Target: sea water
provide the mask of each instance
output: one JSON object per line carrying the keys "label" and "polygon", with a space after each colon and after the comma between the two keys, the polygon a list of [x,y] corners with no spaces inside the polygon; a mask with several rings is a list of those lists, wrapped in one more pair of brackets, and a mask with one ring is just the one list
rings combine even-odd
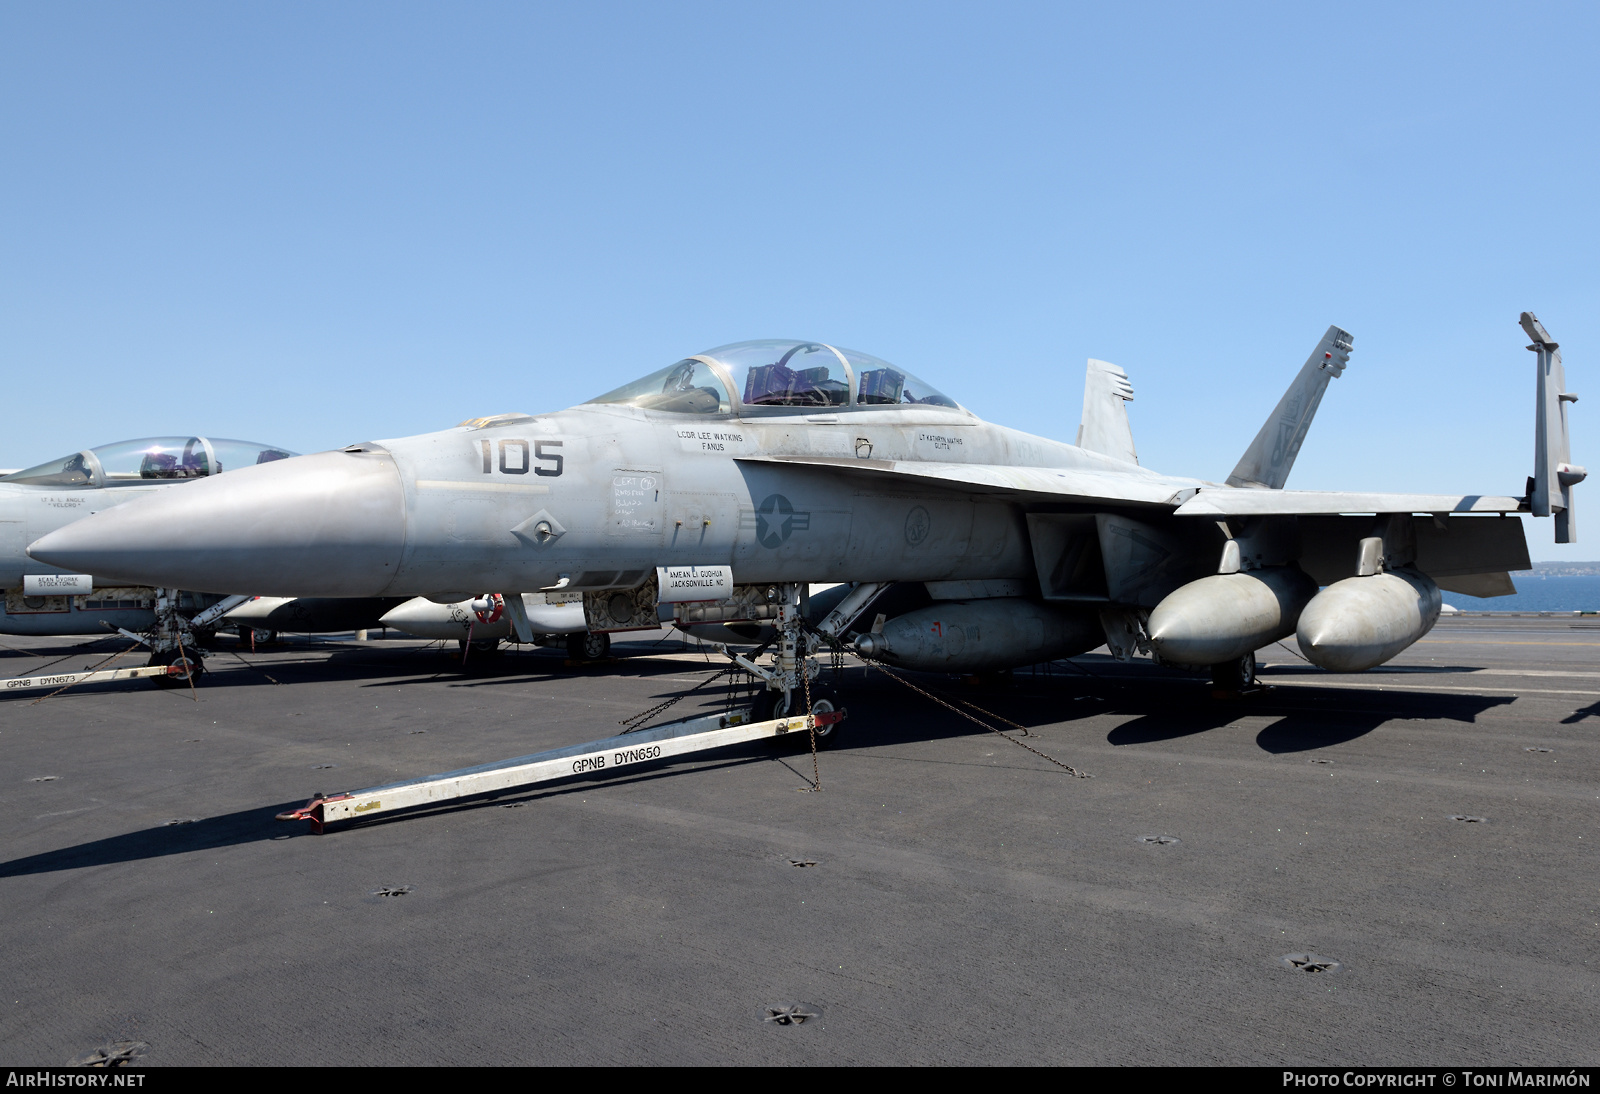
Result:
{"label": "sea water", "polygon": [[1448,591],[1442,593],[1444,603],[1462,611],[1551,611],[1555,612],[1600,611],[1600,575],[1556,575],[1512,574],[1512,581],[1518,591],[1513,595],[1489,598],[1472,597]]}

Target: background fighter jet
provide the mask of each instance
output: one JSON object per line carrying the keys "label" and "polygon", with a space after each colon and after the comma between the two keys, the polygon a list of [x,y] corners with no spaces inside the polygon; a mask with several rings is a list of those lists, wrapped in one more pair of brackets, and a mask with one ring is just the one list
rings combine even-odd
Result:
{"label": "background fighter jet", "polygon": [[[1571,537],[1571,487],[1584,473],[1566,463],[1565,396],[1556,345],[1525,315],[1539,358],[1538,472],[1527,497],[1284,491],[1283,486],[1327,382],[1346,366],[1352,337],[1331,326],[1225,485],[1139,467],[1124,407],[1132,388],[1116,366],[1091,361],[1077,446],[986,423],[905,370],[862,353],[802,340],[743,342],[694,355],[564,412],[479,418],[443,432],[361,444],[256,468],[94,516],[39,539],[29,552],[55,564],[152,584],[310,596],[422,595],[446,603],[484,591],[581,593],[589,629],[602,632],[654,623],[663,602],[681,623],[766,621],[780,633],[770,667],[749,666],[767,681],[767,711],[784,711],[819,645],[851,638],[861,655],[913,668],[974,672],[1065,657],[1105,644],[1121,658],[1145,650],[1168,664],[1211,669],[1223,686],[1249,683],[1256,649],[1294,633],[1310,661],[1346,672],[1382,663],[1426,632],[1438,616],[1441,587],[1482,595],[1511,590],[1507,571],[1529,565],[1518,510],[1565,512],[1557,535]],[[851,583],[820,625],[805,625],[800,601],[807,582]],[[527,627],[521,596],[504,598],[518,636]]]}
{"label": "background fighter jet", "polygon": [[[288,449],[245,441],[195,436],[134,439],[79,451],[0,478],[0,586],[5,596],[0,633],[19,635],[97,635],[118,629],[141,633],[155,628],[160,589],[139,584],[108,584],[91,573],[69,573],[25,555],[27,542],[81,518],[183,483],[293,457]],[[322,632],[380,626],[379,616],[402,600],[277,601],[265,606],[255,599],[228,612],[227,621],[242,628]],[[173,609],[189,619],[220,601],[221,595],[174,591]]]}
{"label": "background fighter jet", "polygon": [[[70,573],[25,555],[26,543],[72,522],[183,483],[295,456],[287,449],[244,441],[192,436],[142,438],[82,450],[0,478],[0,584],[5,596],[4,614],[0,616],[0,633],[23,635],[103,634],[116,627],[141,632],[154,626],[158,590],[136,583],[97,581],[93,573]],[[178,597],[177,608],[190,615],[215,603],[220,596],[185,592]]]}

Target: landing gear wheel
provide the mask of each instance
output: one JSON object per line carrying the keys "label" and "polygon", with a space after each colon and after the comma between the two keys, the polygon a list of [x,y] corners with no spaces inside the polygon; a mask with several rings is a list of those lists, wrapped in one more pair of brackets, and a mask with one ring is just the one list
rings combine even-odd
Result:
{"label": "landing gear wheel", "polygon": [[159,665],[178,666],[179,672],[150,678],[160,687],[186,687],[204,673],[205,667],[200,655],[197,650],[191,647],[186,647],[181,650],[175,649],[152,655],[148,665]]}
{"label": "landing gear wheel", "polygon": [[[480,656],[491,655],[500,652],[501,639],[477,639],[470,643],[471,652]],[[466,639],[457,640],[458,649],[465,655],[469,645]]]}
{"label": "landing gear wheel", "polygon": [[[813,688],[812,693],[812,713],[816,715],[835,712],[840,708],[833,694]],[[834,733],[839,727],[839,723],[835,722],[824,725],[817,725],[814,730],[819,749],[837,738]]]}
{"label": "landing gear wheel", "polygon": [[602,632],[581,632],[567,635],[566,646],[570,660],[581,662],[592,662],[602,660],[608,656],[611,644],[609,634]]}
{"label": "landing gear wheel", "polygon": [[1251,652],[1237,659],[1211,666],[1213,687],[1216,691],[1237,694],[1253,689],[1257,686],[1257,663],[1255,653]]}
{"label": "landing gear wheel", "polygon": [[[765,721],[788,717],[799,717],[805,715],[803,691],[795,691],[786,697],[782,692],[769,690],[761,693],[754,702],[751,713],[753,721]],[[814,714],[830,713],[839,709],[837,702],[830,692],[812,687],[812,710]],[[838,723],[831,723],[815,727],[816,743],[820,749],[831,740]],[[792,730],[785,737],[809,742],[810,733]]]}
{"label": "landing gear wheel", "polygon": [[238,638],[241,643],[248,646],[263,645],[275,642],[278,636],[276,631],[257,629],[242,625],[237,628]]}
{"label": "landing gear wheel", "polygon": [[780,691],[764,690],[756,698],[751,709],[752,722],[766,721],[789,716],[792,703],[791,697]]}

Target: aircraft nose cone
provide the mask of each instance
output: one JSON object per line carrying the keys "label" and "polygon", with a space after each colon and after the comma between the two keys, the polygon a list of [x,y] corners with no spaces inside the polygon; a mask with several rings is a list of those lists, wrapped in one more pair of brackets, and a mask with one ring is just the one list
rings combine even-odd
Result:
{"label": "aircraft nose cone", "polygon": [[173,587],[202,592],[292,596],[378,596],[394,577],[400,562],[405,532],[405,496],[395,463],[387,451],[369,450],[318,453],[232,471],[218,477],[161,489],[159,493],[77,521],[42,537],[27,548],[31,558],[94,575],[97,582]]}

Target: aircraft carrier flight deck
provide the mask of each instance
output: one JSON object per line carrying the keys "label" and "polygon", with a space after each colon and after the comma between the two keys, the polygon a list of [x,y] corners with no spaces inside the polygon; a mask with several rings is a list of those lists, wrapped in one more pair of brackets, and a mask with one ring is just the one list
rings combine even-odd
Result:
{"label": "aircraft carrier flight deck", "polygon": [[[1449,617],[1392,663],[1356,677],[1326,674],[1281,644],[1262,650],[1262,692],[1219,701],[1206,679],[1094,654],[989,682],[907,673],[918,686],[1028,728],[1008,736],[1093,776],[1081,779],[856,662],[831,684],[850,713],[815,764],[805,741],[745,745],[312,833],[306,823],[273,820],[310,798],[611,736],[625,719],[697,685],[723,663],[672,636],[617,643],[612,663],[574,668],[555,649],[512,651],[459,668],[451,651],[417,640],[293,640],[251,651],[221,637],[196,692],[134,681],[0,697],[4,848],[0,886],[8,958],[0,1037],[10,1064],[60,1065],[121,1041],[142,1044],[146,1064],[911,1063],[1586,1064],[1600,1038],[1600,621],[1592,617]],[[115,640],[9,638],[0,653],[0,676],[80,670],[120,648]],[[662,719],[721,709],[720,680],[661,713]]]}

